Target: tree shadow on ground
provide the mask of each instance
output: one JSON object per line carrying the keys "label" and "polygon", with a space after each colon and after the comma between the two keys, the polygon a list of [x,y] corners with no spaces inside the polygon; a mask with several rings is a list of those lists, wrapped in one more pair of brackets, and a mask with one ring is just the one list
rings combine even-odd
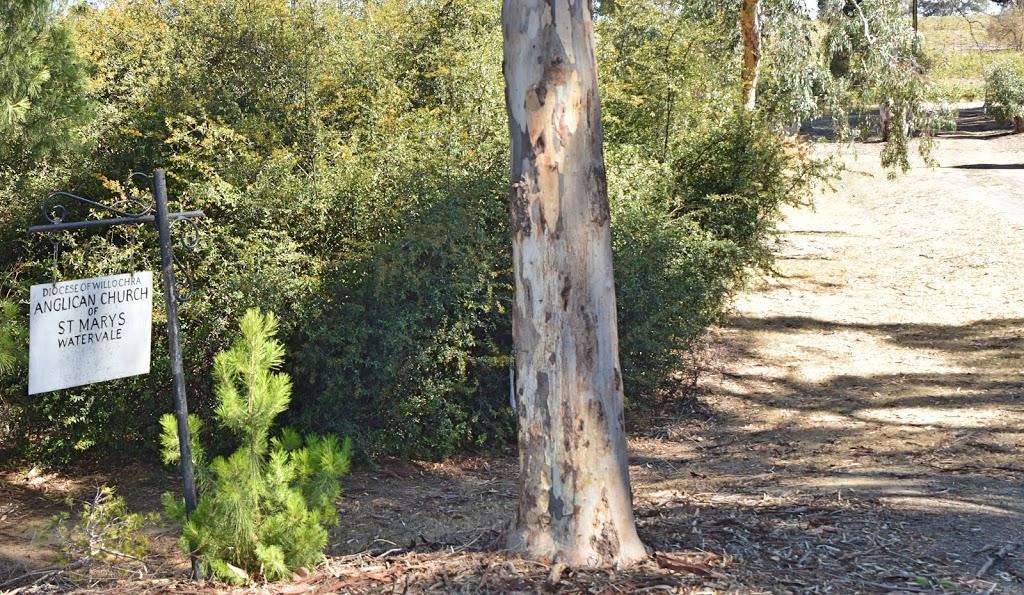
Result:
{"label": "tree shadow on ground", "polygon": [[[1022,318],[986,320],[960,325],[926,324],[859,324],[790,316],[759,318],[738,316],[728,322],[733,328],[760,331],[761,335],[857,333],[857,337],[901,348],[892,355],[907,362],[925,357],[937,366],[934,372],[913,371],[872,374],[840,373],[813,380],[802,376],[797,365],[769,371],[757,365],[760,345],[729,343],[735,359],[750,364],[725,373],[714,395],[747,404],[740,408],[719,408],[712,423],[719,443],[728,443],[714,453],[733,452],[747,469],[770,469],[773,474],[790,473],[831,478],[821,486],[854,486],[877,497],[919,495],[955,488],[949,497],[1024,521],[1024,502],[1006,495],[1020,496],[1024,467],[1018,461],[1024,445],[1024,325]],[[752,425],[748,413],[751,409],[772,414],[774,423]],[[982,489],[972,494],[955,485],[968,478]],[[930,489],[906,491],[907,479],[928,483]],[[837,369],[843,369],[843,357],[852,362],[855,355],[837,352]],[[729,468],[729,462],[719,460],[718,469]]]}
{"label": "tree shadow on ground", "polygon": [[[702,397],[714,412],[707,419],[678,421],[697,429],[672,444],[643,444],[630,469],[640,490],[637,509],[643,536],[655,549],[710,551],[766,573],[758,587],[773,592],[805,592],[834,580],[841,592],[901,591],[942,592],[951,584],[987,590],[977,575],[1000,546],[1024,541],[1024,465],[1019,464],[1024,442],[1024,318],[982,320],[964,324],[862,324],[796,316],[735,316],[726,321],[719,343],[727,362],[704,387]],[[983,575],[997,567],[1008,593],[1024,587],[1024,564],[1011,558],[989,564]],[[809,377],[798,350],[836,348],[829,373]],[[869,372],[855,360],[871,344],[894,359]],[[836,343],[792,340],[835,335]]]}
{"label": "tree shadow on ground", "polygon": [[[983,320],[961,325],[893,323],[889,324],[867,324],[831,321],[799,316],[780,316],[761,318],[739,316],[728,320],[732,328],[783,334],[823,334],[850,333],[902,349],[890,356],[904,358],[890,362],[895,365],[925,358],[941,366],[937,372],[898,372],[866,375],[838,374],[819,380],[809,380],[793,374],[770,378],[772,394],[734,392],[732,396],[742,399],[752,399],[765,406],[778,405],[805,413],[828,413],[843,416],[851,420],[898,427],[935,426],[956,431],[995,431],[1021,433],[1022,429],[997,416],[976,418],[958,417],[957,412],[992,407],[994,412],[1024,414],[1024,370],[1020,363],[1024,357],[1024,318]],[[869,413],[902,408],[920,408],[934,411],[932,418],[891,420]],[[757,361],[756,345],[731,345],[738,358],[753,362]],[[748,373],[732,373],[733,378],[754,380],[760,372],[755,368]],[[836,358],[855,358],[852,354],[836,352]]]}
{"label": "tree shadow on ground", "polygon": [[[839,494],[818,497],[792,492],[780,495],[747,496],[727,493],[705,494],[666,493],[637,507],[641,537],[655,550],[671,552],[685,551],[710,553],[750,572],[761,572],[744,586],[776,593],[812,592],[827,585],[842,592],[944,592],[953,585],[983,587],[977,573],[985,564],[991,552],[979,552],[947,547],[938,534],[1002,522],[1002,516],[983,513],[952,516],[946,513],[888,509],[876,499],[844,498]],[[1019,561],[1011,561],[1002,572],[1021,572]]]}

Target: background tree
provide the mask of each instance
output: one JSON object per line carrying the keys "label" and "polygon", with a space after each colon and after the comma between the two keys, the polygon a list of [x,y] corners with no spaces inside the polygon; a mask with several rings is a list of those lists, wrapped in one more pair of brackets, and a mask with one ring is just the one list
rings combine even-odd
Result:
{"label": "background tree", "polygon": [[61,179],[71,161],[87,148],[87,135],[81,126],[87,121],[90,111],[86,91],[88,76],[85,63],[75,53],[72,32],[62,21],[55,9],[59,4],[44,0],[0,0],[0,254],[21,246],[13,241],[14,228],[23,226],[42,184],[51,184]]}
{"label": "background tree", "polygon": [[619,364],[609,213],[593,37],[593,19],[590,2],[506,0],[503,5],[506,95],[512,150],[510,201],[515,285],[513,332],[516,348],[516,400],[519,423],[520,488],[516,516],[509,540],[510,550],[575,566],[629,566],[647,557],[634,525],[623,413],[622,373]]}
{"label": "background tree", "polygon": [[797,0],[772,0],[762,3],[763,12],[762,59],[759,64],[758,107],[762,118],[773,124],[791,127],[821,115],[825,102],[824,92],[828,71],[824,68],[820,41],[822,34],[820,21],[811,19],[805,6]]}
{"label": "background tree", "polygon": [[1020,51],[1024,48],[1024,2],[1018,1],[1011,1],[1003,4],[1001,11],[990,20],[987,27],[987,31],[990,38],[1006,44],[1012,49]]}
{"label": "background tree", "polygon": [[919,5],[920,13],[924,16],[953,16],[960,15],[964,16],[980,14],[986,11],[989,5],[989,0],[919,0]]}
{"label": "background tree", "polygon": [[[830,75],[826,81],[825,97],[832,113],[833,124],[841,136],[851,134],[850,114],[858,114],[855,131],[864,137],[875,132],[886,142],[881,154],[883,166],[909,170],[910,143],[918,133],[918,152],[925,160],[929,159],[933,133],[950,122],[949,114],[938,99],[935,88],[925,77],[926,68],[918,36],[906,22],[903,3],[892,0],[840,0],[826,3],[820,18],[828,27],[822,50],[829,63]],[[876,106],[879,113],[877,118],[868,115]]]}
{"label": "background tree", "polygon": [[743,43],[743,61],[741,78],[742,82],[742,102],[745,109],[751,111],[755,109],[758,72],[758,66],[761,55],[761,25],[760,0],[742,0],[740,24]]}

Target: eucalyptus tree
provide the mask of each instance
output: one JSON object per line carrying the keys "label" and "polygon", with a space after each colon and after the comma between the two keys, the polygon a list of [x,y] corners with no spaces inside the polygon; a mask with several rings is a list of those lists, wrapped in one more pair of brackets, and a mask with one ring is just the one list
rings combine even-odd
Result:
{"label": "eucalyptus tree", "polygon": [[727,28],[731,22],[734,33],[721,33],[723,39],[732,39],[739,56],[739,82],[740,104],[747,113],[758,112],[767,122],[789,124],[816,114],[820,91],[819,24],[812,19],[805,4],[799,0],[743,0],[739,2],[724,2],[720,0],[705,0],[695,5],[680,5],[686,14],[705,21],[719,21]]}
{"label": "eucalyptus tree", "polygon": [[[926,76],[926,65],[919,38],[907,17],[903,0],[821,0],[817,21],[812,20],[801,3],[785,0],[745,0],[740,7],[742,103],[748,112],[755,109],[771,123],[791,124],[829,111],[841,139],[878,132],[886,144],[882,154],[883,166],[907,169],[912,140],[919,137],[918,150],[929,161],[932,132],[950,122],[950,111],[943,106]],[[879,119],[868,115],[876,107],[880,113]]]}
{"label": "eucalyptus tree", "polygon": [[742,0],[740,22],[743,44],[743,58],[741,74],[742,86],[742,103],[747,112],[755,109],[758,72],[758,66],[761,55],[761,29],[760,6],[761,0]]}
{"label": "eucalyptus tree", "polygon": [[[830,70],[825,91],[825,98],[833,116],[833,121],[841,136],[856,132],[867,136],[872,130],[875,121],[868,113],[878,107],[878,131],[885,144],[881,156],[883,166],[908,170],[910,145],[915,136],[919,139],[918,152],[927,161],[931,161],[932,132],[950,122],[949,112],[937,98],[934,88],[928,81],[919,37],[906,19],[903,3],[899,0],[829,0],[824,6],[820,17],[826,28],[822,49]],[[856,115],[855,124],[850,124],[850,114]]]}
{"label": "eucalyptus tree", "polygon": [[518,505],[508,547],[527,556],[563,562],[571,566],[630,566],[648,556],[635,530],[628,470],[623,412],[623,383],[619,358],[608,199],[590,2],[507,0],[503,2],[504,70],[511,149],[511,185],[509,191],[515,288],[513,319],[520,470]]}
{"label": "eucalyptus tree", "polygon": [[773,125],[793,126],[807,119],[819,116],[822,108],[822,92],[827,71],[824,67],[820,43],[820,23],[811,18],[805,5],[799,0],[762,0],[762,25],[761,58],[758,62],[757,110],[762,118]]}

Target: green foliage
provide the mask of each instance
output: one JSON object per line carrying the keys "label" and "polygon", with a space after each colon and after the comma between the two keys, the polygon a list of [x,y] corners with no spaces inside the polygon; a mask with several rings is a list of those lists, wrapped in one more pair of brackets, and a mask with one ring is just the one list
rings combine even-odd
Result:
{"label": "green foliage", "polygon": [[[53,519],[59,539],[61,562],[71,569],[72,574],[90,576],[99,571],[113,571],[117,573],[126,573],[144,566],[141,561],[146,556],[149,540],[141,531],[147,521],[155,521],[157,515],[145,516],[129,512],[125,501],[111,486],[98,487],[92,502],[84,502],[80,510],[73,515],[64,510]],[[67,506],[72,507],[74,502],[68,497]]]}
{"label": "green foliage", "polygon": [[674,211],[694,220],[701,228],[715,237],[732,242],[742,252],[742,261],[733,266],[739,270],[751,264],[767,270],[771,263],[771,256],[765,245],[782,216],[781,208],[786,205],[807,205],[810,185],[823,174],[822,164],[802,154],[787,155],[780,135],[769,132],[755,122],[742,116],[737,116],[724,126],[703,138],[695,140],[682,151],[675,164]]}
{"label": "green foliage", "polygon": [[27,358],[26,330],[21,318],[21,313],[15,302],[9,299],[0,299],[0,390],[0,408],[0,453],[4,450],[4,446],[17,434],[16,430],[19,408],[4,397],[8,387],[20,384],[15,374],[22,369]]}
{"label": "green foliage", "polygon": [[[734,52],[736,41],[719,33],[724,23],[736,23],[729,11],[694,16],[692,10],[663,10],[646,2],[622,0],[600,23],[597,49],[605,109],[606,148],[616,280],[620,349],[626,395],[633,404],[653,403],[673,372],[680,371],[682,356],[720,316],[730,296],[753,269],[769,269],[772,261],[767,246],[785,205],[805,204],[813,184],[828,176],[828,163],[813,159],[798,145],[785,146],[783,135],[769,130],[777,122],[787,123],[811,107],[798,97],[815,60],[808,54],[789,80],[768,76],[769,102],[755,120],[738,113],[738,57]],[[787,26],[799,32],[803,22],[794,16]],[[770,41],[781,47],[785,29]]]}
{"label": "green foliage", "polygon": [[26,359],[25,338],[25,330],[20,318],[20,313],[18,307],[12,300],[0,300],[0,378],[10,374],[18,365],[23,363]]}
{"label": "green foliage", "polygon": [[60,4],[42,0],[0,0],[0,103],[0,256],[17,245],[13,241],[13,228],[26,222],[31,204],[30,193],[38,187],[40,173],[56,180],[65,170],[65,166],[88,147],[88,138],[80,126],[88,119],[91,107],[86,97],[87,64],[76,55],[73,31],[59,18],[56,8]]}
{"label": "green foliage", "polygon": [[821,115],[823,87],[827,86],[828,73],[823,64],[820,45],[820,23],[808,17],[804,3],[787,0],[762,1],[764,14],[762,20],[765,24],[762,36],[762,58],[759,64],[757,99],[757,112],[765,121],[785,126],[794,126],[806,120]]}
{"label": "green foliage", "polygon": [[85,114],[85,103],[82,98],[86,76],[83,63],[75,55],[70,31],[56,19],[52,3],[46,0],[1,0],[0,5],[0,29],[3,33],[4,47],[0,55],[0,141],[0,164],[17,165],[23,159],[35,158],[55,148],[58,143],[72,140],[68,124]]}
{"label": "green foliage", "polygon": [[997,49],[1005,46],[1006,41],[993,36],[996,17],[991,15],[974,15],[969,20],[960,16],[942,17],[928,17],[920,19],[920,29],[923,38],[922,47],[931,60],[932,66],[929,76],[936,86],[939,95],[950,101],[979,101],[985,97],[985,78],[998,65],[1008,62],[1024,65],[1024,54],[1015,50]]}
{"label": "green foliage", "polygon": [[628,145],[659,161],[668,159],[674,141],[694,130],[713,125],[722,118],[721,110],[738,97],[739,71],[733,62],[732,39],[719,33],[729,18],[716,14],[709,20],[691,18],[684,13],[666,10],[650,2],[628,1],[615,3],[616,9],[612,15],[600,20],[597,38],[602,114],[607,147]]}
{"label": "green foliage", "polygon": [[[121,198],[116,182],[130,172],[167,167],[172,210],[203,209],[202,237],[195,253],[180,253],[196,281],[194,298],[180,308],[189,409],[208,422],[192,429],[203,481],[238,473],[231,456],[212,462],[236,446],[210,420],[237,408],[244,386],[227,382],[215,356],[232,345],[234,322],[253,306],[276,312],[295,395],[285,417],[302,432],[330,432],[352,436],[363,455],[442,458],[462,447],[504,445],[515,429],[507,399],[512,347],[509,305],[512,297],[507,206],[508,144],[501,69],[500,3],[494,0],[344,2],[204,0],[114,0],[69,11],[65,22],[93,74],[87,93],[97,106],[94,119],[74,133],[96,144],[87,154],[61,153],[59,163],[18,173],[19,215],[0,212],[0,224],[10,231],[0,251],[0,263],[14,300],[24,302],[28,285],[52,275],[50,243],[25,239],[27,207],[58,187],[111,203]],[[618,0],[596,21],[625,385],[633,402],[649,402],[751,268],[768,266],[766,243],[782,203],[803,201],[813,174],[771,131],[810,112],[820,97],[821,58],[806,44],[816,39],[812,23],[784,1],[768,7],[761,111],[751,123],[737,116],[739,56],[734,4]],[[159,413],[171,407],[162,299],[155,299],[153,374],[26,398],[23,384],[2,389],[12,408],[10,441],[28,455],[56,463],[159,444]],[[158,267],[155,237],[150,229],[120,228],[63,235],[56,271],[58,278],[76,278]],[[268,426],[255,434],[256,446],[300,452],[298,433],[275,437]],[[164,421],[165,455],[176,457],[175,424]],[[276,550],[251,550],[275,568]]]}
{"label": "green foliage", "polygon": [[636,155],[613,150],[607,158],[612,165],[609,186],[612,208],[621,357],[627,395],[636,403],[651,402],[672,372],[679,371],[682,353],[694,346],[709,325],[717,321],[731,295],[754,269],[768,270],[774,262],[767,247],[782,216],[781,207],[807,204],[813,185],[830,177],[830,163],[810,158],[806,149],[794,144],[787,147],[783,136],[738,113],[729,120],[679,145],[671,165],[647,161]]}
{"label": "green foliage", "polygon": [[652,403],[670,373],[678,370],[681,354],[695,343],[718,317],[743,261],[741,252],[733,242],[718,239],[702,229],[691,217],[677,217],[668,205],[673,171],[666,165],[614,151],[608,155],[609,162],[618,164],[609,178],[609,193],[611,198],[621,360],[625,391],[632,404]]}
{"label": "green foliage", "polygon": [[[163,499],[168,516],[183,528],[182,547],[187,554],[199,556],[207,574],[235,585],[258,573],[268,580],[290,579],[294,568],[314,566],[321,558],[328,539],[325,527],[338,522],[333,503],[340,494],[339,479],[348,472],[352,443],[348,440],[341,443],[333,436],[300,438],[296,432],[285,429],[280,437],[270,437],[273,420],[289,406],[292,384],[287,374],[275,371],[284,361],[284,346],[275,339],[279,324],[273,314],[251,309],[241,319],[241,333],[230,349],[217,355],[215,363],[217,406],[215,413],[219,423],[239,440],[239,448],[229,457],[216,457],[206,466],[201,449],[193,448],[200,498],[196,510],[186,519],[184,502],[168,492]],[[169,413],[162,419],[163,433],[161,440],[165,462],[179,461],[176,421]],[[190,430],[200,431],[198,422],[190,421]]]}
{"label": "green foliage", "polygon": [[1015,123],[1015,131],[1019,132],[1024,131],[1024,76],[1024,69],[1010,64],[1005,64],[993,69],[986,80],[985,109],[991,115],[1001,124],[1011,122]]}
{"label": "green foliage", "polygon": [[[940,101],[938,90],[924,77],[929,64],[921,50],[921,38],[911,28],[902,2],[891,0],[867,0],[859,2],[836,0],[826,2],[821,18],[828,26],[823,45],[832,75],[827,81],[825,92],[839,136],[878,134],[886,143],[882,153],[882,167],[898,167],[903,171],[908,171],[911,140],[919,135],[918,154],[931,164],[930,154],[934,131],[952,126],[951,112]],[[876,106],[880,113],[878,118],[865,117]],[[857,116],[855,125],[850,125],[850,114]]]}
{"label": "green foliage", "polygon": [[511,342],[508,315],[510,293],[507,238],[503,230],[506,213],[492,191],[479,198],[452,196],[420,216],[409,213],[405,231],[378,245],[365,258],[347,264],[332,292],[337,298],[325,311],[300,358],[299,373],[312,384],[305,392],[320,395],[314,403],[303,403],[304,416],[314,428],[353,434],[369,454],[395,453],[405,456],[446,457],[466,442],[485,444],[511,436],[511,416],[507,406],[507,371]]}

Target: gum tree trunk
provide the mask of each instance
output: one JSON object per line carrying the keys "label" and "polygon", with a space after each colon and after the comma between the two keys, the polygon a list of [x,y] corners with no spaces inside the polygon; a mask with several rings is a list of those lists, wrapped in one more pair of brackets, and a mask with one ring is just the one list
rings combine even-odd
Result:
{"label": "gum tree trunk", "polygon": [[607,196],[593,38],[592,8],[589,0],[505,0],[503,4],[504,68],[512,154],[510,198],[515,284],[513,331],[516,350],[516,405],[519,424],[520,482],[518,508],[509,539],[509,549],[529,557],[580,567],[625,567],[646,558],[646,550],[636,534],[628,473]]}
{"label": "gum tree trunk", "polygon": [[741,72],[742,92],[742,99],[745,110],[754,111],[756,103],[756,91],[761,40],[761,27],[759,15],[759,0],[743,0],[741,14],[741,30],[743,41],[743,63]]}

